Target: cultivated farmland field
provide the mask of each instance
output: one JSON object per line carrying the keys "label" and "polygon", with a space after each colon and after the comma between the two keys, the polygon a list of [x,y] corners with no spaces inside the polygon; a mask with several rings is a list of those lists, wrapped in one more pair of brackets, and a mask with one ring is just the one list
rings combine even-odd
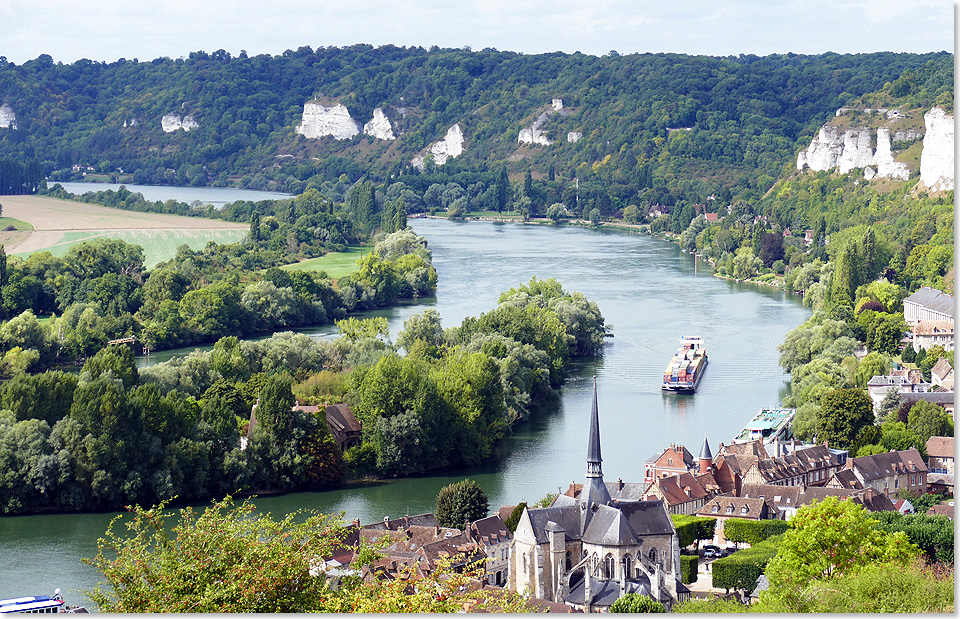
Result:
{"label": "cultivated farmland field", "polygon": [[64,255],[73,244],[95,238],[117,238],[144,246],[145,264],[148,268],[174,256],[178,246],[185,244],[194,249],[201,249],[210,241],[229,243],[242,239],[248,231],[248,224],[163,214],[134,212],[95,205],[38,196],[8,196],[0,196],[4,219],[11,218],[32,225],[33,230],[0,231],[0,243],[4,244],[6,253],[24,257],[36,251],[48,250],[55,255]]}

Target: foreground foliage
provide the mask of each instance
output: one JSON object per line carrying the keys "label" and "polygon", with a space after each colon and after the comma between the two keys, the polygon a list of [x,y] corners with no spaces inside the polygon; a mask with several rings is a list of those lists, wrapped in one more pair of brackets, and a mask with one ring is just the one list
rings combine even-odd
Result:
{"label": "foreground foliage", "polygon": [[[104,538],[98,540],[98,555],[85,561],[103,574],[107,584],[87,593],[102,612],[125,613],[183,612],[198,613],[245,612],[249,613],[358,612],[458,612],[469,604],[474,608],[512,612],[530,612],[523,598],[505,593],[495,598],[472,587],[469,574],[457,574],[441,569],[423,580],[373,580],[367,584],[357,575],[347,575],[335,586],[319,567],[323,558],[342,547],[345,531],[338,519],[306,509],[275,521],[269,514],[258,515],[249,500],[237,505],[225,498],[198,514],[191,508],[181,509],[177,517],[162,505],[151,509],[134,507],[130,517],[115,517]],[[359,551],[356,570],[376,557],[375,550],[367,548]]]}

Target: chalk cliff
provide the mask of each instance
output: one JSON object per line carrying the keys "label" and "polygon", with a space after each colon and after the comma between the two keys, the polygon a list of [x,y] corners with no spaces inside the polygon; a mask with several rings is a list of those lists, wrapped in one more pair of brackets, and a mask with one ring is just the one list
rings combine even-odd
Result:
{"label": "chalk cliff", "polygon": [[864,130],[851,129],[844,132],[843,148],[837,163],[838,170],[841,174],[845,174],[856,168],[863,168],[873,164],[873,152],[871,146],[872,141],[870,131]]}
{"label": "chalk cliff", "polygon": [[16,118],[14,111],[9,105],[3,104],[0,108],[0,128],[9,128],[15,130],[17,129]]}
{"label": "chalk cliff", "polygon": [[[548,146],[552,143],[542,129],[542,127],[552,114],[559,114],[562,116],[567,116],[571,113],[564,109],[562,99],[556,98],[552,100],[550,109],[540,114],[536,120],[528,127],[521,129],[518,136],[518,143],[523,144],[535,144]],[[568,135],[568,141],[576,141],[570,140]]]}
{"label": "chalk cliff", "polygon": [[360,132],[359,123],[351,117],[349,112],[344,104],[338,104],[334,106],[324,106],[315,100],[305,103],[301,122],[296,128],[296,132],[301,134],[308,138],[317,138],[328,134],[338,140],[342,140],[352,138]]}
{"label": "chalk cliff", "polygon": [[881,177],[885,177],[900,180],[909,180],[910,173],[906,163],[895,161],[891,148],[890,131],[885,127],[880,127],[877,132],[877,148],[874,157],[874,163],[876,166],[876,174]]}
{"label": "chalk cliff", "polygon": [[837,127],[830,125],[825,125],[819,130],[818,135],[814,137],[809,147],[799,153],[797,161],[797,169],[802,171],[806,165],[814,171],[830,170],[836,167],[843,148],[843,137]]}
{"label": "chalk cliff", "polygon": [[373,113],[373,118],[363,126],[363,133],[382,140],[394,140],[396,139],[393,133],[391,123],[381,108],[376,108]]}
{"label": "chalk cliff", "polygon": [[[435,164],[439,166],[445,164],[448,158],[454,158],[460,155],[464,152],[464,140],[462,132],[458,124],[454,124],[447,132],[444,138],[434,143],[429,147],[428,154],[433,155]],[[423,170],[425,155],[418,155],[410,161],[414,166]]]}
{"label": "chalk cliff", "polygon": [[945,191],[954,189],[954,116],[946,114],[944,110],[938,107],[924,114],[924,119],[926,130],[924,137],[920,163],[920,178],[923,185],[935,191]]}
{"label": "chalk cliff", "polygon": [[161,118],[161,127],[164,132],[171,133],[181,129],[186,132],[188,132],[193,129],[199,128],[199,124],[195,120],[192,115],[187,115],[183,117],[176,114],[167,114]]}

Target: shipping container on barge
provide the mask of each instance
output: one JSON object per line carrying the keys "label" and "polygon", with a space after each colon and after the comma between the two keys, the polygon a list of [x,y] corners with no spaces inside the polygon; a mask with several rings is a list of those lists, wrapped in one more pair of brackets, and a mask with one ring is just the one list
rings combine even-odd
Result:
{"label": "shipping container on barge", "polygon": [[708,361],[706,349],[702,338],[698,336],[686,336],[681,338],[679,348],[664,371],[662,392],[694,394],[703,376]]}

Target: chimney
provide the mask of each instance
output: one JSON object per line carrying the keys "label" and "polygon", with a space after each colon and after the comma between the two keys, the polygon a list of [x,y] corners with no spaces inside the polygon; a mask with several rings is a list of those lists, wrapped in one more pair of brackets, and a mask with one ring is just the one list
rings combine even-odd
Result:
{"label": "chimney", "polygon": [[624,487],[624,482],[623,484],[622,478],[618,478],[618,491],[622,491]]}
{"label": "chimney", "polygon": [[353,525],[358,528],[360,527],[360,520],[358,519],[354,519],[353,521]]}
{"label": "chimney", "polygon": [[439,524],[435,526],[435,536],[439,536],[440,534],[440,528]]}
{"label": "chimney", "polygon": [[390,521],[390,520],[389,516],[384,516],[383,521],[387,529],[389,529]]}

